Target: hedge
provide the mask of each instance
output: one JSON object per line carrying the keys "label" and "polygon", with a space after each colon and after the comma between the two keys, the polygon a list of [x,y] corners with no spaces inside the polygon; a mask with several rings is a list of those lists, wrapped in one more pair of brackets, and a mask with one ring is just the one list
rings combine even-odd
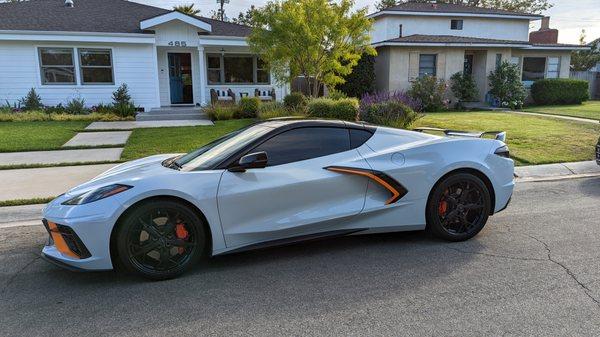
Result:
{"label": "hedge", "polygon": [[531,88],[531,95],[536,104],[543,105],[581,104],[583,102],[589,100],[589,95],[588,82],[583,80],[567,79],[545,79],[534,82]]}
{"label": "hedge", "polygon": [[324,118],[339,119],[349,121],[356,121],[359,109],[359,103],[357,99],[353,98],[349,98],[334,100],[327,98],[318,98],[310,100],[307,107],[308,115],[311,117]]}

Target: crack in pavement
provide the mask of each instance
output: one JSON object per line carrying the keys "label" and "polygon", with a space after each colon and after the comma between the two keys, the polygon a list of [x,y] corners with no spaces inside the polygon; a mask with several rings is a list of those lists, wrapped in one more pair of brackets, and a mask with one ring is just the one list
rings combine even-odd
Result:
{"label": "crack in pavement", "polygon": [[31,260],[15,273],[11,276],[7,282],[3,287],[1,293],[0,291],[0,295],[4,295],[4,294],[9,287],[19,275],[23,272],[31,265],[39,259],[42,257],[38,255],[37,255]]}
{"label": "crack in pavement", "polygon": [[583,290],[587,297],[589,297],[600,309],[600,301],[590,294],[592,291],[584,283],[580,281],[574,273],[565,265],[559,261],[552,258],[551,251],[547,243],[536,237],[529,235],[525,235],[543,245],[547,253],[547,260],[561,267]]}

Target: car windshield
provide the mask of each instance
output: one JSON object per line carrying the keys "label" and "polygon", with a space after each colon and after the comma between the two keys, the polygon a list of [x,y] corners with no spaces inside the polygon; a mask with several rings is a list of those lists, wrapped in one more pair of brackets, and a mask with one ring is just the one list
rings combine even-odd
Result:
{"label": "car windshield", "polygon": [[212,168],[257,138],[274,129],[263,124],[255,124],[230,133],[198,149],[180,157],[175,160],[176,164],[180,167],[196,170],[204,170]]}

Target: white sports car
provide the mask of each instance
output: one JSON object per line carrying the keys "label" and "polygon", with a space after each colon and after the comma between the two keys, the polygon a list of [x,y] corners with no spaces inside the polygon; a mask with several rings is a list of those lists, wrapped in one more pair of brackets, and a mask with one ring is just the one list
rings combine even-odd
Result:
{"label": "white sports car", "polygon": [[443,136],[412,131],[339,121],[280,119],[257,123],[229,134],[193,152],[183,155],[158,155],[122,164],[75,188],[54,200],[43,210],[44,223],[51,237],[42,252],[43,258],[66,268],[82,270],[108,270],[118,266],[151,279],[164,279],[176,276],[193,266],[203,257],[323,237],[427,229],[439,237],[451,241],[466,240],[476,235],[484,226],[489,216],[504,209],[508,204],[514,188],[514,167],[502,133],[494,133],[496,139],[481,138],[483,133],[477,134],[446,130]]}

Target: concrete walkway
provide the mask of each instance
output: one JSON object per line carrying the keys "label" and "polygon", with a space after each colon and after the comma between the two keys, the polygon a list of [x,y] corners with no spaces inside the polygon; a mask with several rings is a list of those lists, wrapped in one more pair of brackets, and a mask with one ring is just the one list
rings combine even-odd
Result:
{"label": "concrete walkway", "polygon": [[76,163],[111,161],[118,161],[124,148],[100,148],[98,149],[57,150],[51,151],[10,152],[6,153],[0,153],[0,162],[3,165],[24,165],[47,164]]}
{"label": "concrete walkway", "polygon": [[544,117],[553,118],[572,121],[587,123],[596,124],[596,125],[600,123],[600,121],[591,119],[576,117],[557,115],[538,113],[533,112],[517,111],[505,111],[511,113],[525,115],[530,115]]}
{"label": "concrete walkway", "polygon": [[84,129],[89,130],[130,130],[138,128],[146,128],[169,127],[194,126],[215,125],[209,120],[162,120],[160,121],[129,121],[107,122],[93,122]]}
{"label": "concrete walkway", "polygon": [[554,179],[558,177],[573,177],[591,175],[600,175],[600,166],[594,161],[586,161],[582,162],[576,162],[541,165],[516,167],[515,172],[518,181],[526,181],[542,179]]}
{"label": "concrete walkway", "polygon": [[132,132],[130,131],[111,131],[107,132],[84,132],[76,134],[73,138],[63,145],[63,147],[82,146],[92,146],[115,145],[124,145]]}
{"label": "concrete walkway", "polygon": [[26,169],[6,170],[0,170],[0,180],[2,183],[0,190],[0,201],[23,199],[44,198],[57,196],[82,183],[93,178],[117,164],[103,164],[101,165],[89,165],[58,167]]}
{"label": "concrete walkway", "polygon": [[15,206],[5,207],[0,207],[0,228],[7,228],[11,227],[20,226],[41,225],[41,217],[42,211],[45,205],[41,204],[36,204],[34,205]]}

